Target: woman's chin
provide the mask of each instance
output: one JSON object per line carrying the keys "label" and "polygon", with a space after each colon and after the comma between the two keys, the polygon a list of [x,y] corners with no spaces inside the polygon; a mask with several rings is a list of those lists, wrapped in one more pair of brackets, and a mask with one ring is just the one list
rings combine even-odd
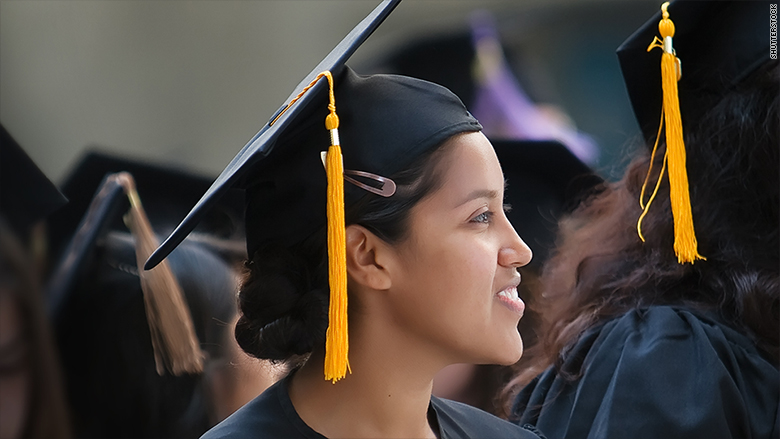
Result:
{"label": "woman's chin", "polygon": [[500,351],[496,352],[488,363],[497,365],[506,366],[513,365],[522,357],[523,351],[523,344],[522,339],[518,333],[512,340],[502,344]]}

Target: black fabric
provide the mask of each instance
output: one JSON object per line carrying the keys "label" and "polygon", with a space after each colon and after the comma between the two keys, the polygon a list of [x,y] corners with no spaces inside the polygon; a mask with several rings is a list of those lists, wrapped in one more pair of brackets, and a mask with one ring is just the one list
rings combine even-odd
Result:
{"label": "black fabric", "polygon": [[529,423],[538,427],[550,438],[687,438],[777,438],[779,434],[777,420],[780,391],[780,371],[761,354],[747,337],[712,318],[690,310],[665,306],[658,306],[632,311],[587,332],[565,356],[562,371],[571,373],[583,369],[582,377],[569,382],[552,366],[521,391],[514,403],[513,418],[520,424]]}
{"label": "black fabric", "polygon": [[[203,435],[201,439],[223,439],[282,438],[321,439],[326,438],[312,429],[299,417],[289,397],[287,390],[290,377],[276,383],[259,396],[245,405],[219,424]],[[533,432],[529,429],[517,426],[478,409],[461,403],[432,397],[428,413],[435,416],[441,439],[498,439],[502,438],[525,439],[544,439],[544,437]]]}

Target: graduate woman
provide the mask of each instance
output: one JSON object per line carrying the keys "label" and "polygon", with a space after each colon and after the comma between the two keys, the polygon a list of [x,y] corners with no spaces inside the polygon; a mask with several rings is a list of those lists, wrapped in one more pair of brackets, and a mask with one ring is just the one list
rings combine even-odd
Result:
{"label": "graduate woman", "polygon": [[693,2],[671,2],[617,50],[629,93],[648,146],[639,152],[622,179],[591,199],[562,223],[558,247],[543,276],[546,325],[541,329],[544,352],[534,360],[541,374],[519,393],[512,408],[518,423],[532,423],[553,438],[779,438],[780,360],[780,243],[779,239],[780,183],[780,69],[770,58],[768,31],[770,2]]}
{"label": "graduate woman", "polygon": [[506,219],[503,206],[504,178],[494,150],[460,100],[446,88],[424,81],[396,75],[359,76],[342,63],[396,4],[386,1],[362,22],[300,85],[287,104],[234,159],[194,210],[148,262],[150,268],[185,236],[201,211],[232,184],[244,188],[246,195],[247,273],[239,292],[240,317],[235,334],[242,349],[256,357],[294,363],[293,372],[206,434],[207,438],[238,437],[355,437],[532,438],[538,435],[474,408],[431,396],[432,382],[437,372],[449,364],[469,362],[509,365],[522,355],[522,341],[516,327],[525,307],[517,295],[518,268],[531,261],[531,252]]}

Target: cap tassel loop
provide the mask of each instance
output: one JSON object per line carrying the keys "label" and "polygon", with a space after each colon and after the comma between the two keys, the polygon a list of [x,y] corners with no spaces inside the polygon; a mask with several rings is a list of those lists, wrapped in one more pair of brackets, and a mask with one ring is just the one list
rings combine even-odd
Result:
{"label": "cap tassel loop", "polygon": [[[648,210],[660,183],[664,170],[668,162],[668,173],[670,189],[670,198],[674,223],[674,250],[680,264],[693,262],[698,259],[706,259],[698,253],[691,208],[686,163],[686,157],[678,95],[677,81],[681,78],[681,64],[672,47],[672,38],[675,32],[675,28],[667,10],[669,2],[665,2],[661,7],[663,16],[659,24],[659,31],[663,39],[655,38],[648,48],[648,52],[654,48],[663,48],[661,69],[663,96],[661,127],[665,124],[666,151],[664,158],[664,165],[659,176],[656,188],[647,204],[643,206],[644,211],[639,220],[637,227],[640,238],[644,241],[641,231],[641,222]],[[642,192],[643,197],[648,178],[646,177]],[[654,157],[658,141],[657,139],[653,152]],[[651,166],[648,170],[648,176],[652,168]],[[658,135],[660,137],[661,126]]]}
{"label": "cap tassel loop", "polygon": [[157,247],[158,243],[146,214],[142,207],[132,176],[125,172],[113,176],[123,188],[130,201],[131,207],[124,220],[130,229],[135,240],[136,256],[143,294],[146,312],[151,335],[157,373],[162,376],[166,369],[174,375],[197,374],[203,371],[204,355],[200,347],[189,310],[178,282],[166,260],[152,270],[144,271],[143,266],[148,257]]}
{"label": "cap tassel loop", "polygon": [[657,181],[653,191],[647,203],[644,202],[646,188],[652,171],[653,164],[654,162],[661,130],[663,126],[663,120],[664,116],[663,111],[661,112],[659,129],[653,148],[647,173],[643,183],[640,195],[640,206],[643,210],[637,222],[637,231],[642,242],[646,242],[641,229],[641,223],[648,212],[650,204],[653,202],[660,186],[662,179],[666,169],[668,156],[665,153],[664,157],[662,167]]}
{"label": "cap tassel loop", "polygon": [[326,76],[329,83],[329,107],[330,112],[326,118],[325,124],[331,135],[331,145],[326,156],[327,192],[328,248],[330,297],[329,310],[329,325],[327,330],[324,372],[326,379],[334,383],[345,377],[349,369],[348,356],[349,343],[348,334],[347,307],[348,303],[346,259],[346,245],[343,162],[338,133],[339,120],[336,112],[333,79],[330,71],[325,71],[319,77]]}

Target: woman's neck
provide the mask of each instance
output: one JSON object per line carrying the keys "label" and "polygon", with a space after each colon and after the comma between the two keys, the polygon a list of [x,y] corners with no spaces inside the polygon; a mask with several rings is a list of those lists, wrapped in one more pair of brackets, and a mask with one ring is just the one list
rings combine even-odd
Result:
{"label": "woman's neck", "polygon": [[299,415],[307,425],[327,437],[398,437],[434,437],[434,433],[428,422],[428,413],[433,377],[442,366],[430,363],[430,354],[416,353],[405,345],[375,338],[361,331],[350,331],[350,365],[353,372],[335,384],[323,379],[323,351],[315,352],[302,368],[297,371],[290,384],[289,395]]}

